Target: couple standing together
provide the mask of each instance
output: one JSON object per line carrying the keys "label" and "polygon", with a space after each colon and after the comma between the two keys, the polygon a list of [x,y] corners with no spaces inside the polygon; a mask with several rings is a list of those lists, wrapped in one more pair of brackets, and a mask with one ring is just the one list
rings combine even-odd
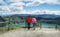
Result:
{"label": "couple standing together", "polygon": [[31,18],[29,15],[26,20],[26,22],[28,26],[28,31],[30,29],[30,25],[32,22],[33,28],[35,31],[36,22],[36,18],[34,17]]}

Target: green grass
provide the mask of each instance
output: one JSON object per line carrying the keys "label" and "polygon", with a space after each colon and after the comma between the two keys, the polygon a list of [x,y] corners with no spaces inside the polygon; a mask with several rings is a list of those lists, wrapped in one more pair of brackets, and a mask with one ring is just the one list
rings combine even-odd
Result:
{"label": "green grass", "polygon": [[3,33],[7,31],[9,29],[6,27],[1,27],[0,29],[0,33]]}
{"label": "green grass", "polygon": [[[22,27],[17,25],[18,24],[11,24],[11,23],[7,26],[9,26],[9,30],[13,30],[19,28],[27,28],[27,26]],[[8,27],[0,27],[0,32],[4,32],[8,31]],[[36,27],[39,27],[40,22],[39,24],[38,21]],[[27,23],[25,22],[24,22],[22,23]],[[32,26],[31,27],[32,29]]]}
{"label": "green grass", "polygon": [[9,30],[13,30],[18,28],[18,26],[11,26],[10,25]]}
{"label": "green grass", "polygon": [[[14,26],[14,24],[12,27],[12,25],[8,27],[0,27],[0,33],[3,32],[9,31],[9,30],[13,30],[18,28],[18,26]],[[9,28],[10,29],[8,29],[8,28]]]}

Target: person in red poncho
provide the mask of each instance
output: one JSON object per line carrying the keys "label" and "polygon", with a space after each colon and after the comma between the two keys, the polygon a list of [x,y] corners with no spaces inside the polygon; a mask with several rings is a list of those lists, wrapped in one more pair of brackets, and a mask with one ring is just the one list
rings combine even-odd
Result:
{"label": "person in red poncho", "polygon": [[31,19],[31,17],[29,15],[26,20],[27,26],[28,24],[28,29],[30,29]]}

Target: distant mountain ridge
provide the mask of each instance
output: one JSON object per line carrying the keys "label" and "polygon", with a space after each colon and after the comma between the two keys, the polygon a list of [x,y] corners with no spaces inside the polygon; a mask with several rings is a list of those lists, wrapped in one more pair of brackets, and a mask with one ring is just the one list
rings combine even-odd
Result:
{"label": "distant mountain ridge", "polygon": [[4,16],[2,17],[7,16],[33,16],[38,17],[49,18],[56,18],[60,17],[60,15],[56,15],[48,14],[37,15],[25,14],[8,14],[4,15],[0,15],[0,16]]}
{"label": "distant mountain ridge", "polygon": [[[17,17],[21,19],[25,19],[28,17],[26,16],[32,16],[30,17],[34,16],[38,19],[36,20],[40,20],[41,22],[50,23],[60,23],[60,15],[51,15],[45,14],[41,15],[37,15],[25,14],[9,14],[7,15],[2,15],[4,16],[0,15],[4,18],[11,18],[12,19]],[[25,18],[23,18],[23,17],[24,17]]]}

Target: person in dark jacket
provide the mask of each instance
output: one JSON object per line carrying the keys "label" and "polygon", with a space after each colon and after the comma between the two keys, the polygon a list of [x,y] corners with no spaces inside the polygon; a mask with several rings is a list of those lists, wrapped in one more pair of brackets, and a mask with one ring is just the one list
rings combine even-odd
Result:
{"label": "person in dark jacket", "polygon": [[31,19],[31,17],[29,15],[26,20],[26,22],[28,26],[28,31],[30,29]]}

